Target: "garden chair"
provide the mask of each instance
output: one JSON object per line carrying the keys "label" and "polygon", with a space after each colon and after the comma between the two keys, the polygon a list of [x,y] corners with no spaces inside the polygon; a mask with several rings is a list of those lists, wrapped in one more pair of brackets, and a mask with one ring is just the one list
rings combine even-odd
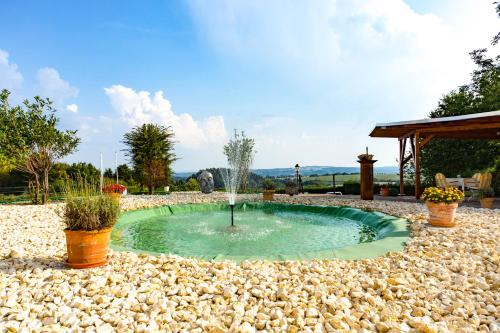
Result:
{"label": "garden chair", "polygon": [[492,181],[492,174],[488,172],[484,173],[482,173],[479,182],[480,182],[479,187],[481,189],[486,189],[491,187]]}
{"label": "garden chair", "polygon": [[472,178],[468,181],[464,185],[472,191],[472,196],[467,200],[471,200],[474,197],[478,190],[482,189],[486,189],[490,187],[492,182],[492,177],[491,173],[486,172],[488,173],[478,173],[474,174]]}
{"label": "garden chair", "polygon": [[481,173],[476,173],[470,178],[465,178],[464,183],[465,188],[469,189],[473,191],[478,190],[480,187],[481,177]]}

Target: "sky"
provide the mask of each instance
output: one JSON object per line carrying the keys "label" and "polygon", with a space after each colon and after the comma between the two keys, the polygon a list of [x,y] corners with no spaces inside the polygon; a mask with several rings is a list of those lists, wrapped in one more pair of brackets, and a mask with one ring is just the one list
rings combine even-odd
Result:
{"label": "sky", "polygon": [[467,82],[474,67],[468,54],[472,50],[489,46],[500,25],[491,0],[396,0],[240,1],[236,0],[148,1],[133,2],[89,0],[85,1],[3,0],[0,18],[0,87],[11,90],[11,105],[38,95],[54,100],[62,129],[76,129],[82,141],[77,152],[66,158],[67,162],[86,161],[99,166],[99,152],[103,153],[105,167],[114,167],[116,151],[120,163],[128,162],[121,142],[124,133],[139,125],[150,122],[172,127],[176,140],[175,150],[179,158],[173,169],[179,172],[226,165],[221,149],[236,128],[256,140],[255,168],[290,167],[296,164],[307,165],[356,166],[356,156],[368,147],[380,166],[397,165],[398,145],[395,139],[375,139],[368,136],[376,123],[425,118],[444,94]]}

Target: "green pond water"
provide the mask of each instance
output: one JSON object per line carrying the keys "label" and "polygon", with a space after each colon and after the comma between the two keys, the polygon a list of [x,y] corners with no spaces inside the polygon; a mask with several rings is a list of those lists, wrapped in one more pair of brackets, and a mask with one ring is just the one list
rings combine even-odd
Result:
{"label": "green pond water", "polygon": [[276,258],[276,257],[330,250],[373,241],[378,239],[380,233],[373,227],[356,220],[327,213],[290,209],[276,209],[271,206],[248,209],[243,205],[235,209],[234,220],[235,227],[230,227],[230,211],[225,209],[191,210],[176,213],[158,214],[136,220],[131,218],[125,223],[117,225],[112,235],[112,243],[121,248],[160,253],[167,253],[190,257],[201,257],[205,258],[226,257]]}

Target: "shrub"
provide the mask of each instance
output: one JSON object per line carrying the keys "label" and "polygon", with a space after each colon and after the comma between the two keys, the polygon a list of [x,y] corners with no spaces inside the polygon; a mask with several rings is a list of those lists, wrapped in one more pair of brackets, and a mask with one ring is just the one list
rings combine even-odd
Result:
{"label": "shrub", "polygon": [[493,188],[489,187],[489,188],[482,189],[476,190],[478,191],[473,192],[473,197],[479,199],[490,198],[494,197],[495,194]]}
{"label": "shrub", "polygon": [[266,190],[275,190],[275,186],[274,182],[270,179],[265,179],[262,183],[263,189]]}
{"label": "shrub", "polygon": [[200,186],[198,181],[194,178],[191,178],[185,183],[185,187],[186,191],[198,191],[200,190]]}
{"label": "shrub", "polygon": [[360,185],[359,183],[355,183],[345,182],[343,186],[344,186],[344,192],[342,193],[346,194],[359,195],[360,193]]}
{"label": "shrub", "polygon": [[396,188],[392,188],[394,187],[390,188],[389,187],[389,192],[390,196],[398,196],[399,192],[400,191]]}
{"label": "shrub", "polygon": [[429,201],[435,203],[444,203],[449,204],[458,202],[462,200],[464,196],[464,193],[458,189],[453,187],[440,188],[438,187],[429,187],[424,190],[421,199],[425,201]]}
{"label": "shrub", "polygon": [[285,188],[285,193],[291,195],[298,194],[298,187],[296,183],[292,181],[290,181],[286,183]]}

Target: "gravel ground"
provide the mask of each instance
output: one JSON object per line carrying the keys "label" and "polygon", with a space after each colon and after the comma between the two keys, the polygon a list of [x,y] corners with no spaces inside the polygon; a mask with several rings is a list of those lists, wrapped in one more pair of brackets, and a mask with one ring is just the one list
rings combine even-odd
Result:
{"label": "gravel ground", "polygon": [[[343,205],[373,209],[411,220],[412,237],[403,253],[390,253],[383,257],[355,261],[333,260],[298,262],[243,262],[240,266],[230,262],[208,262],[172,256],[153,256],[124,252],[111,252],[109,266],[87,270],[72,270],[65,267],[65,238],[61,221],[57,213],[60,205],[34,206],[0,206],[0,332],[221,332],[372,332],[500,332],[500,255],[500,211],[461,207],[457,211],[458,226],[450,229],[429,227],[425,222],[426,210],[422,204],[397,202],[369,202],[331,197],[292,197],[278,196],[276,201],[308,204]],[[224,199],[222,194],[203,195],[191,193],[172,195],[168,197],[134,197],[122,198],[123,209],[135,209],[165,204],[220,201]],[[250,200],[256,196],[245,196]]]}

